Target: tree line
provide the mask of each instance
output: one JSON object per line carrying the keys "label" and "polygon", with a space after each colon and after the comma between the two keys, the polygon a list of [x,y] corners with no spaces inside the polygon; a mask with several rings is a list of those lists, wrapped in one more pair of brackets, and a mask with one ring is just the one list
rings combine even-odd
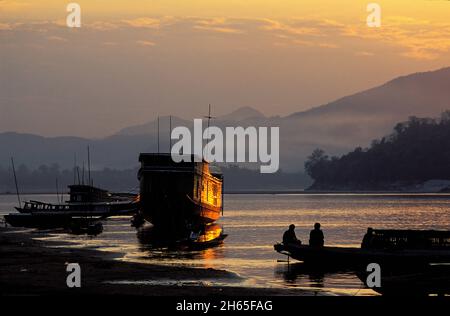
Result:
{"label": "tree line", "polygon": [[[301,189],[311,184],[311,180],[302,173],[286,173],[282,171],[271,174],[261,174],[258,169],[253,170],[240,167],[233,165],[229,165],[220,168],[224,176],[224,186],[226,191],[253,190],[268,190]],[[26,165],[22,164],[16,167],[16,173],[20,192],[35,193],[56,193],[58,181],[58,192],[67,192],[67,186],[76,183],[83,183],[88,184],[88,173],[86,169],[83,176],[83,170],[64,169],[61,169],[57,163],[49,165],[42,165],[35,169],[30,169]],[[94,185],[111,191],[120,192],[139,191],[139,182],[137,177],[138,167],[121,170],[107,168],[100,170],[92,170],[91,175]],[[11,167],[4,167],[0,166],[0,193],[15,193],[15,188],[13,172]]]}
{"label": "tree line", "polygon": [[414,184],[433,179],[450,179],[450,111],[444,111],[439,118],[420,118],[413,116],[406,121],[396,124],[391,134],[378,140],[374,140],[368,148],[357,147],[352,151],[340,157],[334,156],[330,157],[321,149],[316,149],[307,159],[304,166],[306,173],[315,181],[309,189],[326,190],[340,189],[361,190],[370,190],[383,189],[395,183]]}

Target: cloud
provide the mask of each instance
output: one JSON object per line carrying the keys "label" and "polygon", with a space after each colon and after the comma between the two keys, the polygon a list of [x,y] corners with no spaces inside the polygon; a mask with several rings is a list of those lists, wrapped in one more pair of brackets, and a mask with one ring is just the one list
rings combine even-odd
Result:
{"label": "cloud", "polygon": [[322,34],[320,29],[313,26],[301,25],[294,23],[295,24],[284,23],[279,21],[268,19],[261,20],[266,24],[262,26],[263,31],[264,30],[282,33],[294,35],[313,35],[317,36]]}
{"label": "cloud", "polygon": [[129,26],[136,28],[147,28],[156,29],[160,28],[161,23],[162,22],[158,19],[147,17],[139,17],[141,18],[137,18],[128,20],[122,20],[122,22],[123,22]]}
{"label": "cloud", "polygon": [[211,19],[203,19],[195,21],[194,29],[205,31],[215,32],[219,33],[238,34],[245,33],[240,27],[242,25],[236,23],[236,20],[221,18],[213,18]]}
{"label": "cloud", "polygon": [[11,30],[13,29],[11,25],[7,23],[0,23],[0,31]]}
{"label": "cloud", "polygon": [[152,41],[146,40],[139,40],[135,42],[140,46],[151,47],[156,46],[156,43]]}
{"label": "cloud", "polygon": [[[162,16],[160,17],[139,17],[132,19],[124,19],[88,22],[82,25],[82,29],[86,28],[91,31],[111,31],[111,36],[107,39],[101,38],[98,43],[118,41],[114,32],[125,29],[132,33],[132,29],[151,30],[164,30],[161,36],[170,36],[191,30],[227,34],[240,34],[249,38],[249,43],[252,38],[265,41],[280,47],[299,46],[327,49],[335,49],[342,48],[349,44],[356,44],[361,47],[373,44],[396,48],[398,56],[414,59],[431,60],[439,58],[450,52],[450,23],[400,16],[384,17],[381,28],[370,28],[362,21],[352,24],[345,24],[334,20],[317,17],[307,18],[294,18],[281,20],[262,18],[222,18],[213,17],[209,18],[192,16],[182,17]],[[12,31],[16,30],[34,32],[47,31],[49,36],[54,35],[62,35],[53,27],[65,28],[65,21],[61,20],[53,21],[36,21],[24,23],[0,23],[0,31]],[[142,35],[136,32],[134,40],[140,42],[140,46],[154,46],[154,42],[146,41],[139,41]],[[359,48],[357,52],[351,52],[357,56],[373,56],[373,54],[366,52],[364,48]],[[6,2],[0,0],[0,4]]]}
{"label": "cloud", "polygon": [[[94,30],[101,31],[106,31],[115,30],[119,28],[120,27],[118,24],[110,22],[101,21],[97,21],[95,22],[89,23],[85,25],[81,26],[84,27],[86,27]],[[64,21],[64,25],[65,27],[65,23]]]}
{"label": "cloud", "polygon": [[365,51],[358,51],[353,55],[357,56],[366,57],[370,57],[375,55],[374,53]]}
{"label": "cloud", "polygon": [[47,37],[47,40],[57,42],[68,42],[68,40],[62,37],[58,36],[51,36]]}
{"label": "cloud", "polygon": [[108,41],[106,42],[102,42],[102,45],[107,46],[116,46],[119,44],[116,42]]}
{"label": "cloud", "polygon": [[24,2],[22,1],[20,2],[12,0],[1,0],[0,3],[0,12],[4,12],[7,13],[20,11],[26,9],[30,6],[30,3]]}
{"label": "cloud", "polygon": [[342,36],[358,38],[382,43],[401,48],[400,55],[408,58],[428,60],[436,59],[450,51],[450,23],[441,23],[399,16],[384,18],[381,28],[370,28],[364,25],[355,25],[347,26],[342,32]]}

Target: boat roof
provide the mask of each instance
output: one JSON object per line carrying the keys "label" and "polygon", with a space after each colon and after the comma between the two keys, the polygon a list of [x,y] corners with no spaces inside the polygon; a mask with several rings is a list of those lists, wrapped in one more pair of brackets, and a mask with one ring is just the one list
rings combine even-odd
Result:
{"label": "boat roof", "polygon": [[435,237],[446,238],[450,238],[450,231],[438,230],[415,230],[409,229],[411,230],[391,229],[374,229],[373,231],[375,235],[382,235],[385,237],[426,237],[430,238]]}
{"label": "boat roof", "polygon": [[[139,162],[149,163],[170,164],[175,163],[173,159],[171,158],[173,157],[171,153],[140,153],[139,158]],[[202,159],[197,155],[191,154],[187,154],[185,155],[177,155],[180,159],[184,159],[184,161],[179,163],[185,163],[189,164],[202,162],[204,163],[208,163],[206,160]]]}
{"label": "boat roof", "polygon": [[91,192],[95,191],[98,192],[102,192],[106,193],[109,191],[100,188],[89,185],[79,184],[75,184],[71,185],[68,185],[68,187],[71,191],[84,192]]}

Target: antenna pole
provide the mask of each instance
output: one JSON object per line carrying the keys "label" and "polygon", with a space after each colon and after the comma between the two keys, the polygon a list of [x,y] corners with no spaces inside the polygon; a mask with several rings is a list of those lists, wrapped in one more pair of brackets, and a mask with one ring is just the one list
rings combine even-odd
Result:
{"label": "antenna pole", "polygon": [[88,145],[87,149],[88,159],[88,179],[89,185],[92,185],[91,180],[91,175],[90,160],[90,149]]}
{"label": "antenna pole", "polygon": [[85,183],[85,163],[83,160],[82,173],[82,185],[86,184]]}
{"label": "antenna pole", "polygon": [[169,118],[169,153],[171,152],[172,144],[171,136],[172,126],[172,115],[170,115]]}
{"label": "antenna pole", "polygon": [[58,184],[58,178],[56,178],[56,194],[58,203],[60,203],[59,193]]}
{"label": "antenna pole", "polygon": [[157,122],[157,143],[158,155],[160,152],[160,119],[158,115]]}
{"label": "antenna pole", "polygon": [[73,180],[73,184],[76,184],[76,180],[77,164],[76,153],[74,153],[74,161],[73,176],[74,177]]}
{"label": "antenna pole", "polygon": [[16,192],[17,196],[20,209],[21,207],[22,209],[21,204],[20,194],[19,192],[17,178],[15,168],[14,161],[12,157],[11,156],[11,160],[14,177],[16,190]]}
{"label": "antenna pole", "polygon": [[80,170],[79,166],[76,166],[77,177],[78,181],[78,185],[82,184],[81,183],[80,176]]}
{"label": "antenna pole", "polygon": [[[211,104],[209,104],[208,116],[204,117],[208,119],[207,128],[207,142],[205,148],[206,152],[207,152],[209,141],[208,143],[209,137],[209,132],[210,122],[211,118],[213,118],[211,115]],[[203,158],[203,153],[202,155],[202,160]]]}

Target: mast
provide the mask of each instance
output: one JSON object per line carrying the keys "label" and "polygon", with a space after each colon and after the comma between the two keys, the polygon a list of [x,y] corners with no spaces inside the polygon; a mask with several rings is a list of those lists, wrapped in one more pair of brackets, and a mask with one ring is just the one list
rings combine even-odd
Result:
{"label": "mast", "polygon": [[18,186],[17,178],[15,168],[13,157],[11,157],[11,160],[14,177],[16,190],[16,192],[17,196],[19,205],[19,208],[23,208],[21,206],[21,202]]}
{"label": "mast", "polygon": [[90,150],[89,146],[87,146],[88,164],[88,181],[89,185],[93,185],[91,178],[91,174],[90,161]]}
{"label": "mast", "polygon": [[[207,143],[205,148],[206,150],[206,152],[208,147],[209,141],[208,142],[209,138],[209,134],[210,120],[215,117],[212,117],[211,114],[211,104],[209,104],[208,116],[203,117],[208,119],[207,128],[208,133],[207,134]],[[202,160],[203,158],[203,151],[202,153]]]}
{"label": "mast", "polygon": [[76,166],[77,177],[78,181],[78,185],[82,184],[81,183],[80,176],[80,170],[79,166]]}
{"label": "mast", "polygon": [[82,169],[82,185],[86,184],[85,183],[85,163],[83,160]]}
{"label": "mast", "polygon": [[170,115],[169,118],[169,153],[171,153],[172,143],[171,137],[172,125],[172,115]]}
{"label": "mast", "polygon": [[56,190],[57,202],[60,203],[59,193],[58,184],[58,178],[56,178]]}
{"label": "mast", "polygon": [[[202,202],[203,183],[204,175],[203,155],[203,149],[202,151],[200,159],[201,157],[201,187],[200,202]],[[209,104],[208,111],[208,116],[205,116],[205,118],[208,118],[208,125],[207,123],[208,130],[207,128],[208,133],[207,137],[209,140],[209,135],[210,119],[212,118],[211,113],[211,104]],[[206,196],[206,197],[207,202],[209,198],[209,194],[208,190],[209,188],[207,184],[205,192]],[[205,150],[207,148],[209,142],[207,142]],[[203,211],[203,206],[201,206],[201,211]],[[202,140],[202,144],[203,146],[203,142]]]}
{"label": "mast", "polygon": [[160,119],[158,115],[157,122],[157,143],[158,155],[160,152]]}
{"label": "mast", "polygon": [[76,178],[77,168],[77,164],[76,153],[74,153],[74,161],[73,176],[73,184],[76,184]]}

